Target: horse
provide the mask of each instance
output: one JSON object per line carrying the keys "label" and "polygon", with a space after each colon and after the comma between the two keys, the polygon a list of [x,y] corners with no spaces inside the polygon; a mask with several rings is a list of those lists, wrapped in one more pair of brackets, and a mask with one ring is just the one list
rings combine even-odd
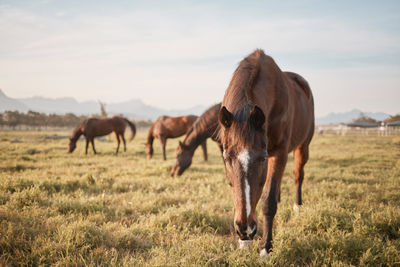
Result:
{"label": "horse", "polygon": [[[186,116],[174,117],[164,116],[160,116],[152,125],[149,130],[147,138],[146,149],[147,158],[151,160],[153,153],[153,144],[154,138],[158,138],[161,142],[163,155],[163,159],[166,160],[166,152],[165,150],[167,138],[174,138],[179,137],[185,134],[190,128],[199,116],[191,115]],[[204,159],[207,160],[207,156],[206,143],[202,144]]]}
{"label": "horse", "polygon": [[[221,107],[221,103],[214,105],[208,109],[198,118],[190,129],[187,133],[185,138],[183,142],[179,142],[179,144],[176,150],[176,160],[174,165],[171,171],[171,176],[180,176],[186,169],[190,167],[194,153],[198,146],[204,144],[209,137],[219,145],[222,154],[222,147],[218,139],[219,126],[218,121],[218,113]],[[205,160],[207,160],[207,155],[205,152]]]}
{"label": "horse", "polygon": [[232,190],[235,210],[234,219],[234,228],[239,238],[239,248],[247,246],[252,242],[257,230],[257,222],[256,207],[260,199],[262,204],[263,222],[263,235],[260,245],[260,256],[265,258],[272,250],[272,228],[274,218],[280,198],[280,187],[289,152],[294,151],[294,167],[293,174],[295,189],[295,195],[294,212],[297,213],[302,202],[301,188],[304,177],[304,167],[309,157],[309,145],[312,139],[314,131],[314,103],[312,93],[307,81],[298,74],[290,72],[282,72],[273,59],[262,51],[258,49],[240,62],[225,93],[219,113],[218,119],[221,126],[220,139],[223,146],[223,155],[227,177]]}
{"label": "horse", "polygon": [[97,137],[107,135],[114,131],[117,141],[117,146],[116,153],[117,155],[119,150],[120,144],[120,138],[121,136],[124,146],[124,151],[126,151],[126,144],[124,134],[127,125],[129,126],[132,132],[131,140],[135,137],[136,133],[136,128],[134,124],[125,118],[115,116],[111,118],[104,118],[100,119],[96,118],[90,118],[85,120],[74,129],[72,136],[69,140],[69,147],[68,152],[71,153],[75,150],[76,146],[76,142],[82,134],[86,139],[86,143],[85,153],[86,155],[88,152],[89,141],[92,145],[92,148],[95,154],[97,154],[94,144],[94,138]]}

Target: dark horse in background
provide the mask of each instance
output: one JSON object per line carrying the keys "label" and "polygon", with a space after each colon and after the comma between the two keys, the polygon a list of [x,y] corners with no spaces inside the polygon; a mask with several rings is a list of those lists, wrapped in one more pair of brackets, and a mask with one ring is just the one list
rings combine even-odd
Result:
{"label": "dark horse in background", "polygon": [[[151,160],[153,153],[153,144],[154,138],[158,138],[161,142],[163,154],[163,159],[166,160],[166,152],[165,150],[167,138],[176,138],[181,136],[185,134],[190,128],[199,116],[191,115],[186,116],[174,117],[165,116],[161,116],[154,122],[149,130],[147,138],[146,148],[147,158]],[[207,160],[207,155],[206,142],[202,146],[204,155],[204,159]]]}
{"label": "dark horse in background", "polygon": [[68,152],[71,153],[75,150],[77,141],[81,135],[84,135],[86,139],[86,145],[85,152],[87,155],[88,151],[89,141],[92,145],[93,150],[96,155],[94,143],[94,138],[107,135],[114,131],[118,143],[117,147],[116,152],[117,155],[119,150],[120,144],[120,138],[122,139],[124,146],[124,151],[126,151],[126,144],[124,134],[127,125],[129,126],[132,132],[131,140],[135,137],[136,133],[136,128],[134,124],[125,118],[115,116],[111,118],[104,118],[100,119],[96,118],[90,118],[85,120],[74,129],[72,136],[69,140],[69,147]]}
{"label": "dark horse in background", "polygon": [[239,238],[241,248],[252,241],[257,230],[257,223],[256,206],[261,197],[263,219],[263,238],[260,244],[260,256],[265,257],[272,249],[272,230],[273,222],[277,209],[277,204],[280,200],[280,187],[289,152],[294,151],[294,168],[293,172],[295,188],[295,213],[302,203],[301,188],[304,177],[304,168],[309,156],[309,145],[313,136],[314,128],[314,110],[313,97],[307,81],[299,75],[291,72],[282,72],[272,58],[264,54],[263,50],[257,50],[240,62],[226,91],[219,114],[219,121],[221,125],[220,136],[223,147],[223,154],[228,179],[232,189],[235,208],[234,226]]}
{"label": "dark horse in background", "polygon": [[180,176],[186,169],[190,167],[194,153],[198,146],[203,144],[209,138],[218,143],[222,152],[222,147],[217,139],[219,131],[218,117],[218,113],[221,107],[221,103],[220,103],[213,106],[208,109],[198,118],[190,129],[187,133],[185,138],[183,142],[179,142],[179,144],[176,150],[176,161],[171,171],[171,176],[175,175]]}

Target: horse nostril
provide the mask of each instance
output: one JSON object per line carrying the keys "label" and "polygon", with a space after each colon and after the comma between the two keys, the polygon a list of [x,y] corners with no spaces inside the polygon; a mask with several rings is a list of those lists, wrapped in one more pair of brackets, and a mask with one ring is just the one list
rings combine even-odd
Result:
{"label": "horse nostril", "polygon": [[236,232],[241,239],[246,239],[248,238],[247,233],[247,227],[246,227],[242,224],[238,222],[235,222],[235,228]]}
{"label": "horse nostril", "polygon": [[257,231],[257,225],[255,221],[253,221],[253,222],[249,224],[248,235],[251,239],[253,239]]}

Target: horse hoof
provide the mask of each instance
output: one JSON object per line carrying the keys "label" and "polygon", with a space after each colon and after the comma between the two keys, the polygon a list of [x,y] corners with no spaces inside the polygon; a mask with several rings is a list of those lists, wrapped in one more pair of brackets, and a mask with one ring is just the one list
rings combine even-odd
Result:
{"label": "horse hoof", "polygon": [[239,249],[241,249],[245,248],[249,246],[253,243],[253,240],[243,240],[239,239],[238,241],[239,243]]}
{"label": "horse hoof", "polygon": [[268,253],[266,249],[265,248],[261,250],[260,255],[261,258],[264,258],[268,256]]}
{"label": "horse hoof", "polygon": [[297,216],[298,216],[300,212],[300,207],[296,204],[295,203],[293,207],[294,215]]}

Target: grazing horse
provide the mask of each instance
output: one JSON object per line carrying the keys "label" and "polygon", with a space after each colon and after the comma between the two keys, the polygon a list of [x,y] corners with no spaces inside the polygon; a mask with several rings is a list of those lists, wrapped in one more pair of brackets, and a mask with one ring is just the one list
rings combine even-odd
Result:
{"label": "grazing horse", "polygon": [[[179,142],[179,144],[176,150],[176,161],[171,171],[171,176],[175,175],[179,176],[188,168],[189,168],[192,162],[192,158],[196,149],[200,145],[206,144],[206,140],[211,137],[213,141],[217,142],[222,151],[222,147],[217,139],[219,130],[218,117],[218,113],[221,107],[221,102],[211,107],[204,112],[195,122],[188,132],[183,142]],[[207,160],[207,153],[204,153],[205,160]],[[204,152],[206,148],[207,147],[203,147]]]}
{"label": "grazing horse", "polygon": [[88,151],[89,142],[91,142],[94,153],[96,154],[94,143],[94,138],[97,137],[107,135],[114,131],[118,143],[117,147],[116,152],[117,155],[119,150],[120,144],[120,138],[121,136],[124,146],[124,151],[126,151],[126,144],[124,134],[127,125],[129,125],[132,132],[131,140],[133,139],[136,133],[136,128],[134,124],[125,118],[115,116],[111,118],[96,119],[98,118],[90,118],[85,120],[74,129],[72,136],[69,140],[69,147],[68,152],[71,153],[75,150],[76,146],[76,142],[82,134],[86,139],[86,145],[85,152],[87,155]]}
{"label": "grazing horse", "polygon": [[[161,142],[163,154],[163,159],[166,160],[166,152],[165,150],[167,138],[174,138],[179,137],[185,134],[190,128],[199,116],[191,115],[186,116],[174,117],[164,116],[160,116],[152,125],[148,133],[146,147],[147,158],[151,160],[153,153],[153,144],[154,138],[158,138]],[[207,160],[206,144],[202,145],[203,149],[204,155],[205,160]]]}
{"label": "grazing horse", "polygon": [[226,91],[219,114],[219,121],[221,125],[220,138],[223,148],[223,155],[228,179],[232,189],[235,210],[234,223],[235,230],[239,237],[239,246],[243,247],[251,243],[257,230],[257,223],[256,206],[261,197],[263,219],[263,236],[260,246],[260,256],[267,256],[272,248],[272,230],[273,222],[277,209],[277,204],[280,200],[280,187],[289,152],[294,151],[294,168],[293,172],[295,188],[295,200],[294,209],[296,213],[302,203],[301,188],[304,177],[304,167],[309,157],[309,145],[313,136],[314,128],[314,105],[311,90],[306,80],[297,74],[289,72],[282,72],[272,58],[264,54],[263,50],[257,50],[240,62]]}

